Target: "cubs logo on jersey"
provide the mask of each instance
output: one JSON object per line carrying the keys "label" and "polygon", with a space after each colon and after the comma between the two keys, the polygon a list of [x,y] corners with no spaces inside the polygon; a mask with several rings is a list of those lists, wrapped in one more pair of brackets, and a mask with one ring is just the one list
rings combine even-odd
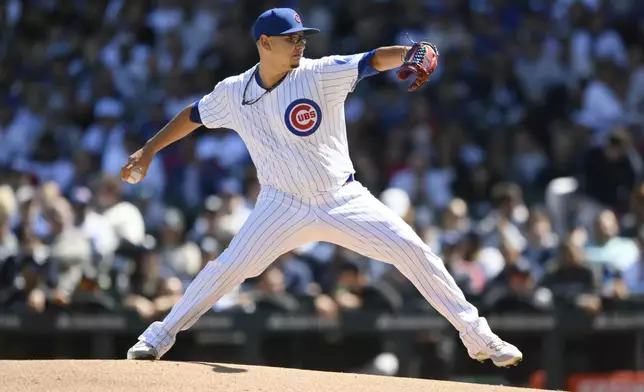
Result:
{"label": "cubs logo on jersey", "polygon": [[315,102],[309,99],[297,99],[290,104],[286,109],[284,119],[286,125],[289,131],[297,136],[305,137],[310,135],[317,131],[322,122],[322,113],[319,105]]}

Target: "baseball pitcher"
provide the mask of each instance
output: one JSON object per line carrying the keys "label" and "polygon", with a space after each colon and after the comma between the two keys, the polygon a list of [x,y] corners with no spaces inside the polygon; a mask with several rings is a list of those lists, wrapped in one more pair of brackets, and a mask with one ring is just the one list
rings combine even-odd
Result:
{"label": "baseball pitcher", "polygon": [[354,178],[355,171],[349,156],[344,109],[345,99],[361,79],[395,68],[400,80],[413,79],[408,91],[416,90],[427,81],[436,68],[439,56],[437,48],[431,43],[419,42],[406,46],[381,47],[365,53],[329,56],[318,59],[304,58],[304,51],[308,38],[320,30],[304,27],[298,12],[287,8],[269,9],[259,16],[252,29],[260,61],[247,71],[220,81],[211,92],[179,113],[140,149],[131,155],[121,172],[123,181],[136,182],[144,178],[154,155],[170,144],[186,136],[198,127],[234,129],[244,141],[256,167],[261,189],[255,208],[228,248],[216,259],[209,262],[190,284],[182,298],[162,321],[154,322],[140,335],[139,340],[127,353],[127,359],[159,359],[172,347],[178,332],[189,328],[227,292],[248,278],[259,275],[280,255],[308,243],[322,241],[336,244],[368,257],[392,264],[410,280],[429,303],[441,313],[456,329],[471,358],[481,361],[489,359],[499,367],[515,365],[522,360],[522,353],[514,346],[501,340],[467,300],[442,262],[404,221],[384,205]]}

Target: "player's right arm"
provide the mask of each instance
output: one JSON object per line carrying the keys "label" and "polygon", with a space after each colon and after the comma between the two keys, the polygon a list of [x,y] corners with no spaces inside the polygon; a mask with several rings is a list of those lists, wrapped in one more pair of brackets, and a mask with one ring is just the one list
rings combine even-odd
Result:
{"label": "player's right arm", "polygon": [[224,83],[220,81],[211,92],[182,110],[155,135],[147,141],[145,145],[129,157],[128,162],[121,168],[121,179],[126,182],[133,170],[140,169],[143,179],[155,154],[171,144],[185,137],[202,125],[208,128],[218,128],[227,126],[231,123],[226,87]]}

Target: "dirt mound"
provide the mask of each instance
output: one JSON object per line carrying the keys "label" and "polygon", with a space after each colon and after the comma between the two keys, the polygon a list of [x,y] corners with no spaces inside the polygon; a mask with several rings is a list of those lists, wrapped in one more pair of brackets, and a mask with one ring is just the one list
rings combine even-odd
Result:
{"label": "dirt mound", "polygon": [[429,380],[312,371],[278,368],[193,362],[104,360],[51,360],[31,361],[0,361],[0,391],[25,391],[105,392],[156,391],[193,391],[244,392],[388,392],[394,391],[415,392],[513,392],[527,392],[535,390]]}

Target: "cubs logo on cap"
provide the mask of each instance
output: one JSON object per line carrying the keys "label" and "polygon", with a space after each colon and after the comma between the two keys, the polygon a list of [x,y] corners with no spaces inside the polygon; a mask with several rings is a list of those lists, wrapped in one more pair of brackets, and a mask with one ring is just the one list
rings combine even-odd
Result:
{"label": "cubs logo on cap", "polygon": [[315,133],[321,124],[322,118],[322,113],[318,104],[309,99],[298,99],[294,101],[286,108],[284,118],[286,126],[290,132],[297,136],[304,137]]}
{"label": "cubs logo on cap", "polygon": [[295,13],[294,16],[295,21],[299,24],[301,24],[301,22],[302,24],[301,19],[298,13]]}

